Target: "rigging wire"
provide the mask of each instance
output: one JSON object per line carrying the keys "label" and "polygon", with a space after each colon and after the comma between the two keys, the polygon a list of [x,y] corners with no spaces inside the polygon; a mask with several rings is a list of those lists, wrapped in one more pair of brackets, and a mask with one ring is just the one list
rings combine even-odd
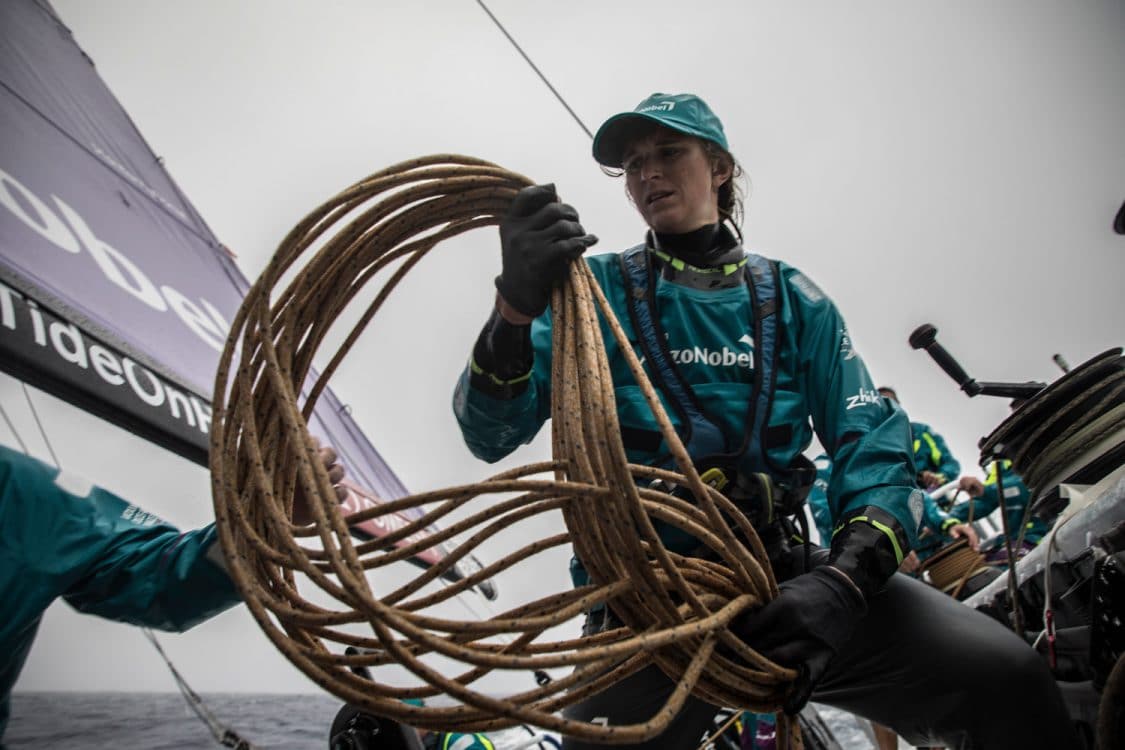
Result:
{"label": "rigging wire", "polygon": [[177,687],[191,710],[206,724],[215,740],[225,747],[237,748],[235,750],[257,750],[256,746],[241,737],[233,730],[225,726],[207,707],[200,696],[189,685],[170,660],[152,631],[146,627],[141,627],[142,632],[164,661],[176,682]]}
{"label": "rigging wire", "polygon": [[4,408],[2,403],[0,403],[0,412],[10,431],[13,435],[19,445],[21,451],[26,455],[30,455],[26,444],[23,440],[11,419]]}
{"label": "rigging wire", "polygon": [[557,99],[589,138],[593,139],[593,134],[568,103],[526,53],[482,0],[477,0],[478,4],[494,23]]}
{"label": "rigging wire", "polygon": [[27,402],[42,438],[50,454],[55,467],[61,470],[62,466],[55,452],[52,444],[41,421],[37,410],[31,398],[29,390],[24,382],[20,380],[20,384]]}

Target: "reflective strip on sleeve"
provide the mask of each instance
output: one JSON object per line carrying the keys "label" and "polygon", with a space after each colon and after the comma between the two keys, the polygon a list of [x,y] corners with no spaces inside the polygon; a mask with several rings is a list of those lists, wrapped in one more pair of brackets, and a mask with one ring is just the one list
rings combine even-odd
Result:
{"label": "reflective strip on sleeve", "polygon": [[904,561],[904,555],[896,535],[892,528],[878,521],[867,516],[856,516],[848,521],[849,524],[861,521],[867,523],[876,529],[884,533],[891,540],[896,556],[896,560],[900,564]]}
{"label": "reflective strip on sleeve", "polygon": [[491,373],[484,370],[476,363],[474,359],[470,358],[470,369],[474,374],[481,375],[486,377],[497,386],[508,386],[524,382],[530,379],[532,375],[532,369],[525,374],[509,380],[504,380]]}
{"label": "reflective strip on sleeve", "polygon": [[932,436],[927,432],[923,432],[922,437],[930,447],[930,457],[935,466],[940,465],[941,464],[942,454]]}

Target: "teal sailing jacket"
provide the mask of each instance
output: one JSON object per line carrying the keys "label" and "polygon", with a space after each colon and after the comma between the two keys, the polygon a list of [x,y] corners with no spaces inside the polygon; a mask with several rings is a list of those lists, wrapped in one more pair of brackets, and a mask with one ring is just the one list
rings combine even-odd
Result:
{"label": "teal sailing jacket", "polygon": [[[900,407],[880,397],[835,305],[810,279],[796,269],[779,262],[776,385],[768,421],[766,445],[771,465],[789,467],[810,444],[814,431],[833,459],[828,495],[833,519],[870,504],[895,516],[913,544],[922,512],[921,493],[915,486],[908,419]],[[750,296],[745,286],[711,289],[687,287],[657,274],[655,303],[674,363],[708,417],[722,429],[730,445],[741,445],[753,383],[754,323]],[[467,445],[477,457],[493,463],[532,439],[550,415],[551,325],[549,310],[532,323],[533,363],[527,389],[510,399],[499,399],[470,386],[470,366],[465,369],[454,391],[453,408]],[[623,432],[640,435],[656,433],[659,429],[614,339],[603,321],[602,330],[614,384],[618,416]],[[585,258],[638,355],[642,356],[629,318],[625,284],[617,253]],[[626,441],[629,460],[650,465],[659,463],[667,453],[661,439],[646,446]],[[745,472],[766,471],[770,468],[750,464],[739,467]],[[674,409],[667,409],[675,427],[680,428]]]}
{"label": "teal sailing jacket", "polygon": [[[817,470],[817,477],[808,498],[809,506],[819,533],[821,546],[829,546],[833,531],[833,521],[827,495],[832,463],[826,454],[821,454],[813,460]],[[920,528],[928,529],[935,534],[946,535],[951,528],[962,521],[942,511],[934,499],[928,494],[923,494],[923,512]]]}
{"label": "teal sailing jacket", "polygon": [[[977,499],[956,504],[949,513],[962,521],[967,520],[971,501],[974,520],[982,519],[995,511],[1000,505],[999,483],[997,476],[998,463],[1002,463],[1001,475],[1005,504],[1007,511],[1007,523],[1014,543],[1019,533],[1019,525],[1022,521],[1028,504],[1031,500],[1031,493],[1017,473],[1013,470],[1011,461],[1005,460],[1001,462],[993,461],[989,466],[988,475],[984,482],[984,493]],[[1036,516],[1032,516],[1027,520],[1023,538],[1033,544],[1037,544],[1052,526]],[[1003,539],[1003,534],[998,538]]]}
{"label": "teal sailing jacket", "polygon": [[3,612],[0,622],[0,739],[7,724],[10,692],[29,652],[44,610],[60,596],[78,611],[128,623],[181,632],[241,601],[232,583],[219,562],[221,555],[213,525],[184,533],[109,492],[0,445],[0,600]]}

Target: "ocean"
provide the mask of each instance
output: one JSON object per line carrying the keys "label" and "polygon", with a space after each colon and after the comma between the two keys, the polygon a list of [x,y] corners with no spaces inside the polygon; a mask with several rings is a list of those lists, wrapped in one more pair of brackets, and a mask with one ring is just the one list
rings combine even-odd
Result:
{"label": "ocean", "polygon": [[[71,692],[23,693],[13,694],[11,718],[4,740],[6,750],[51,748],[55,750],[79,750],[128,748],[142,750],[213,750],[222,746],[212,737],[208,727],[190,710],[180,693]],[[329,726],[343,702],[327,695],[219,693],[201,695],[205,704],[218,720],[257,747],[280,750],[323,750],[328,747]]]}
{"label": "ocean", "polygon": [[[211,750],[222,747],[212,736],[206,725],[191,711],[179,693],[67,692],[18,692],[13,695],[11,719],[4,740],[4,750],[100,750],[104,749],[169,750]],[[282,694],[212,693],[201,695],[205,704],[219,721],[261,750],[326,750],[330,726],[342,702],[325,694],[300,695]],[[873,747],[850,715],[825,707],[818,707],[844,750],[866,750]],[[506,746],[515,746],[495,737],[498,750]]]}

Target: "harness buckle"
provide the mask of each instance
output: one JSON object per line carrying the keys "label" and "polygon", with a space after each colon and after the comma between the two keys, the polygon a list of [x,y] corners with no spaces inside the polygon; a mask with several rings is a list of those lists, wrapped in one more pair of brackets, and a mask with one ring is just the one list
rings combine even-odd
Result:
{"label": "harness buckle", "polygon": [[716,466],[707,469],[699,475],[704,484],[720,492],[724,492],[724,489],[732,482],[725,469]]}

